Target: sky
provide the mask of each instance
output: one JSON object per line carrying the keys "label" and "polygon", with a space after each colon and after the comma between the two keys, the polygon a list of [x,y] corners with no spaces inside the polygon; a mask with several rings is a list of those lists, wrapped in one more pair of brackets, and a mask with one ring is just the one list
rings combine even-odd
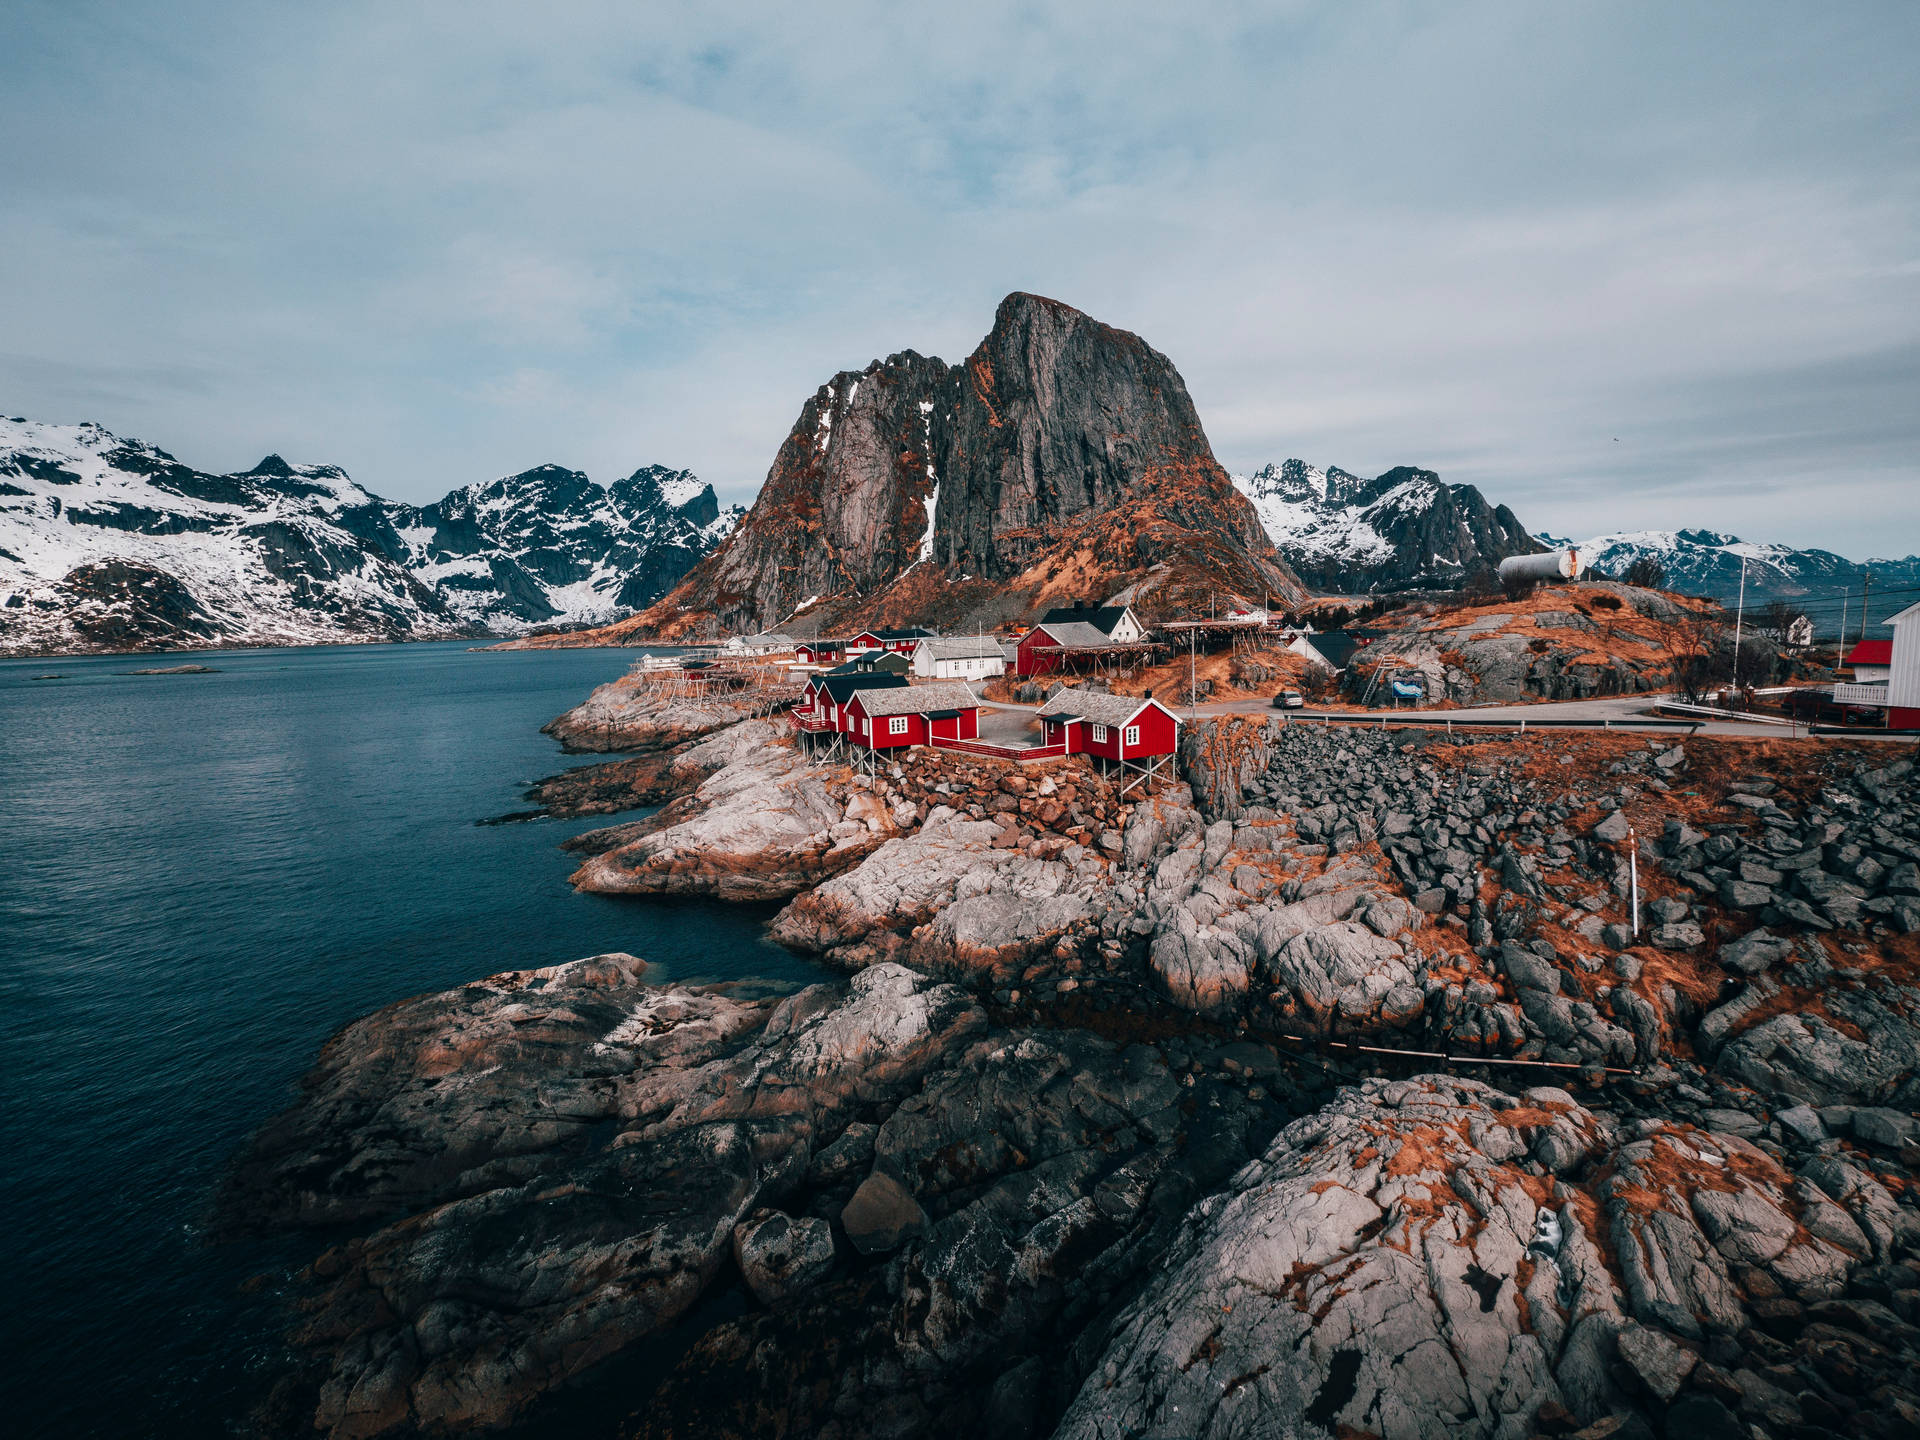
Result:
{"label": "sky", "polygon": [[1538,0],[1171,6],[1160,3],[784,4],[219,4],[9,0],[0,12],[0,411],[54,421],[92,420],[210,470],[244,469],[266,453],[341,465],[374,492],[411,501],[549,461],[609,481],[647,463],[694,469],[728,501],[749,501],[805,398],[836,372],[903,349],[963,359],[1008,291],[1036,290],[1143,336],[1181,368],[1220,460],[1237,474],[1292,456],[1365,474],[1417,463],[1511,505],[1530,528],[1564,535],[1695,525],[1865,557],[1920,552],[1920,6]]}

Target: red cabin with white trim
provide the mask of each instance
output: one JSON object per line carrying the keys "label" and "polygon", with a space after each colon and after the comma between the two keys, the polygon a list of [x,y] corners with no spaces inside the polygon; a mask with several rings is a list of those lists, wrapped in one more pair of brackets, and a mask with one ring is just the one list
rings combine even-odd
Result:
{"label": "red cabin with white trim", "polygon": [[932,744],[940,740],[970,740],[978,737],[978,702],[965,685],[949,682],[915,687],[860,690],[849,697],[841,708],[847,722],[845,732],[850,740],[875,751]]}
{"label": "red cabin with white trim", "polygon": [[1085,754],[1120,763],[1172,755],[1178,750],[1180,718],[1158,700],[1063,688],[1043,705],[1040,712],[1049,744],[1065,740],[1068,754]]}

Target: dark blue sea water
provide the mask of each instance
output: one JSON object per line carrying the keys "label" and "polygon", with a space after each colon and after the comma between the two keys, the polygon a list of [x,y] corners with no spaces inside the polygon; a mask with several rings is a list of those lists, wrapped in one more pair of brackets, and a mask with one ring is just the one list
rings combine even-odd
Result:
{"label": "dark blue sea water", "polygon": [[[224,652],[172,658],[0,661],[0,1377],[0,1428],[13,1435],[189,1436],[227,1433],[280,1359],[279,1280],[309,1253],[302,1245],[209,1246],[201,1237],[207,1202],[226,1162],[259,1122],[286,1103],[322,1041],[341,1024],[387,1002],[491,973],[621,949],[657,962],[664,976],[812,978],[812,971],[761,938],[765,910],[574,895],[559,840],[604,821],[476,827],[475,820],[521,808],[527,782],[574,764],[537,727],[631,663],[632,651],[477,653],[453,644]],[[217,667],[220,674],[138,677],[128,671],[185,659]]]}

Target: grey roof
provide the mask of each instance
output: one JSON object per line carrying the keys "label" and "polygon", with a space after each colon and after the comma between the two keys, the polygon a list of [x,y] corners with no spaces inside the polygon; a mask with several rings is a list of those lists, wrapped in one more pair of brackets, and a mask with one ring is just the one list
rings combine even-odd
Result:
{"label": "grey roof", "polygon": [[923,647],[936,659],[993,658],[1005,658],[999,642],[991,637],[967,636],[922,639],[916,649],[916,653]]}
{"label": "grey roof", "polygon": [[962,683],[949,681],[894,689],[864,691],[859,697],[861,708],[870,716],[922,714],[937,710],[976,709],[979,703],[969,688]]}
{"label": "grey roof", "polygon": [[1094,624],[1083,621],[1043,622],[1040,627],[1061,646],[1073,648],[1107,648],[1120,644]]}
{"label": "grey roof", "polygon": [[1092,606],[1077,605],[1050,609],[1039,622],[1051,630],[1055,621],[1062,623],[1085,623],[1100,631],[1104,635],[1110,635],[1126,614],[1128,607],[1124,605]]}
{"label": "grey roof", "polygon": [[1143,707],[1157,702],[1144,698],[1118,695],[1092,690],[1061,688],[1038,709],[1041,715],[1050,717],[1073,716],[1099,724],[1124,725]]}

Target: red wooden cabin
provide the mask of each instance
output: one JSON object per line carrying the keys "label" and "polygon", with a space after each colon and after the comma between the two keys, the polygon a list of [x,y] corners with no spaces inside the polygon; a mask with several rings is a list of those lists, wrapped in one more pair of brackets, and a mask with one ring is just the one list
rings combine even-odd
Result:
{"label": "red wooden cabin", "polygon": [[836,639],[816,639],[799,643],[795,648],[796,661],[801,664],[818,665],[838,664],[845,658],[848,642]]}
{"label": "red wooden cabin", "polygon": [[864,689],[849,696],[842,707],[848,739],[874,751],[932,744],[940,740],[971,740],[978,736],[978,702],[966,686],[953,681],[913,687]]}
{"label": "red wooden cabin", "polygon": [[882,650],[909,656],[921,639],[936,638],[931,631],[918,627],[913,628],[868,630],[856,635],[849,643],[850,650],[856,652]]}
{"label": "red wooden cabin", "polygon": [[1124,790],[1162,773],[1168,758],[1177,753],[1180,720],[1167,706],[1149,696],[1137,698],[1096,691],[1062,688],[1039,709],[1048,743],[1064,742],[1067,754],[1083,754],[1137,776]]}

